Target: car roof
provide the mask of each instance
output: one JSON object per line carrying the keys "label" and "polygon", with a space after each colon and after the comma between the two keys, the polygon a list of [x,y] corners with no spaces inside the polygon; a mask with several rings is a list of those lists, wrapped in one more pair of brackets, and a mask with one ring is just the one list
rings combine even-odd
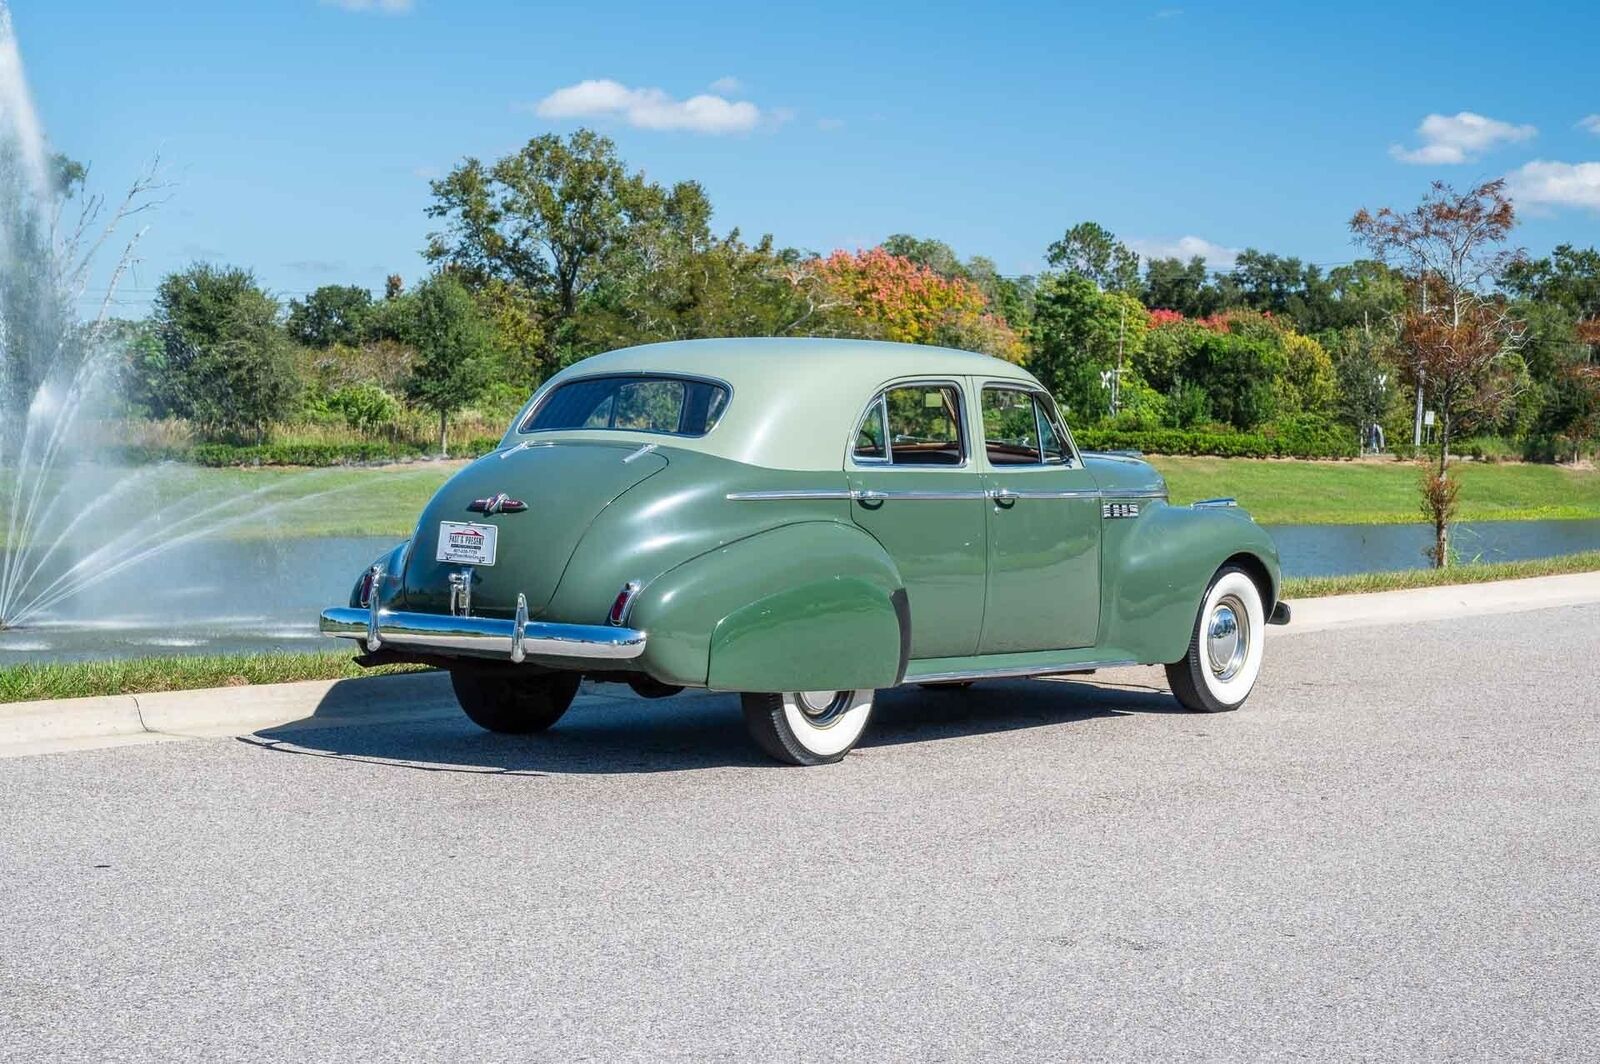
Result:
{"label": "car roof", "polygon": [[[976,377],[1038,385],[1036,379],[1020,366],[989,356],[950,348],[854,339],[765,337],[675,341],[625,348],[590,357],[561,371],[542,386],[515,422],[520,425],[527,412],[546,392],[574,378],[613,374],[658,373],[697,376],[725,382],[733,392],[725,414],[711,432],[699,439],[581,429],[583,438],[612,438],[686,448],[753,464],[789,469],[840,470],[848,440],[868,399],[886,382],[918,377],[939,378]],[[522,439],[513,428],[506,441]]]}

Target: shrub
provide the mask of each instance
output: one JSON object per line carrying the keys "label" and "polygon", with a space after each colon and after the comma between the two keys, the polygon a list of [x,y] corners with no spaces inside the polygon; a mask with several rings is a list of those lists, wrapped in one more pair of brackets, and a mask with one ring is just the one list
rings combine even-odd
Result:
{"label": "shrub", "polygon": [[1349,458],[1357,454],[1355,440],[1343,438],[1347,433],[1325,426],[1295,424],[1286,431],[1283,426],[1275,426],[1272,434],[1180,430],[1176,429],[1134,430],[1092,428],[1075,431],[1074,438],[1082,449],[1093,451],[1133,450],[1148,454],[1256,458],[1285,457],[1312,459]]}
{"label": "shrub", "polygon": [[328,409],[339,414],[351,428],[370,433],[393,425],[398,418],[401,410],[399,402],[376,384],[364,383],[340,389],[329,396],[326,402]]}

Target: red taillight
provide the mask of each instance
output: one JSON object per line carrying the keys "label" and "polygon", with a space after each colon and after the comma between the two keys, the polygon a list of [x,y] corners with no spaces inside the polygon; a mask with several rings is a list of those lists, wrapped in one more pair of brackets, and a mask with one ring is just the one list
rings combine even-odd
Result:
{"label": "red taillight", "polygon": [[640,589],[639,581],[629,581],[619,592],[613,602],[608,614],[608,623],[618,627],[624,623],[633,598]]}
{"label": "red taillight", "polygon": [[363,576],[359,586],[358,605],[365,608],[371,604],[374,576],[373,571],[369,569]]}

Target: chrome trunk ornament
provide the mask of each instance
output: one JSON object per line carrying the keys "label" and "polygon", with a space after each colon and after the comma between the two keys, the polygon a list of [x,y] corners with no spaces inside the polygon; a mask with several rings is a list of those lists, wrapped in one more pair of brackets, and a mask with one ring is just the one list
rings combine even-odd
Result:
{"label": "chrome trunk ornament", "polygon": [[466,507],[469,511],[490,515],[504,513],[519,513],[524,511],[528,508],[525,502],[512,498],[507,494],[503,492],[487,498],[474,500]]}

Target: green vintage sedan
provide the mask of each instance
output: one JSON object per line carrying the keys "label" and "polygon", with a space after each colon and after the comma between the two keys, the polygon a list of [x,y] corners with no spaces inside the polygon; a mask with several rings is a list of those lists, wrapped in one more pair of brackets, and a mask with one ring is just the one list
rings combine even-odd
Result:
{"label": "green vintage sedan", "polygon": [[1164,664],[1176,698],[1193,711],[1232,710],[1246,699],[1262,667],[1264,625],[1287,622],[1274,543],[1231,499],[1173,507],[1160,474],[1134,456],[1079,452],[1047,391],[1022,368],[981,354],[922,346],[826,339],[721,339],[647,345],[592,357],[549,379],[519,414],[496,449],[446,482],[422,513],[413,536],[362,573],[345,605],[323,611],[321,631],[362,643],[362,665],[417,661],[447,669],[465,714],[491,732],[528,733],[550,728],[571,704],[581,679],[625,683],[650,698],[695,688],[739,693],[752,738],[775,759],[806,766],[840,760],[862,737],[878,688],[1092,671],[1135,663]]}

